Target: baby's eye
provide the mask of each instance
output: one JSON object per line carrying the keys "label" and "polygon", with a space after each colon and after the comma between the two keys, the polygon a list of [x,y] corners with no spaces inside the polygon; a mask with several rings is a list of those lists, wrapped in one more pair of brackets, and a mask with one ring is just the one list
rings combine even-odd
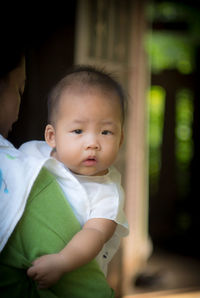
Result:
{"label": "baby's eye", "polygon": [[113,134],[111,131],[107,130],[103,130],[102,133],[104,135],[108,135]]}
{"label": "baby's eye", "polygon": [[83,131],[80,129],[75,129],[73,132],[76,134],[81,134]]}

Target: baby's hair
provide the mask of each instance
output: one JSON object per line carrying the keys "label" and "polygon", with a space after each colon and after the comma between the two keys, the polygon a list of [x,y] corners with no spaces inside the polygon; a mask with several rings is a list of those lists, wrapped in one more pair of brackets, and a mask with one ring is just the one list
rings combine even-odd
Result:
{"label": "baby's hair", "polygon": [[64,78],[59,81],[54,87],[51,91],[48,98],[48,122],[54,125],[54,123],[58,109],[59,104],[59,100],[62,94],[66,89],[72,90],[80,90],[84,92],[90,88],[97,88],[100,90],[104,90],[110,92],[114,92],[117,96],[119,98],[119,102],[121,107],[122,117],[122,123],[124,122],[125,114],[125,96],[122,88],[120,84],[109,74],[103,70],[98,69],[92,66],[86,66],[75,66],[67,72]]}

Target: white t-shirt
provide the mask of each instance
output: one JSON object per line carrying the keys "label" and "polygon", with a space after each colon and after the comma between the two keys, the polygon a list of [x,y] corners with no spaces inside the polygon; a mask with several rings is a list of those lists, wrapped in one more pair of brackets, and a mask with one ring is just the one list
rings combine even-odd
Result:
{"label": "white t-shirt", "polygon": [[[57,180],[64,192],[77,218],[82,227],[87,220],[94,218],[104,218],[112,220],[118,224],[114,234],[108,242],[106,243],[96,259],[105,275],[107,274],[107,266],[108,264],[119,247],[121,238],[128,234],[128,224],[123,210],[124,206],[124,193],[121,184],[121,178],[120,174],[115,167],[111,167],[106,175],[102,176],[91,176],[77,175],[73,173],[61,163],[58,160],[57,163],[47,163],[46,167],[55,175]],[[33,141],[23,144],[20,148],[20,150],[36,157],[49,157],[51,152],[51,147],[48,146],[46,142],[40,141]]]}

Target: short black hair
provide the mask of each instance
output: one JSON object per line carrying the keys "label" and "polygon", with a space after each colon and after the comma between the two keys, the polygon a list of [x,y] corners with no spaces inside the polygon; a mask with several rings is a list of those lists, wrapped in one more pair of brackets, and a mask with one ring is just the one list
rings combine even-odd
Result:
{"label": "short black hair", "polygon": [[68,88],[76,86],[84,87],[88,88],[89,87],[97,87],[111,92],[115,92],[118,97],[121,108],[122,116],[122,122],[124,122],[125,114],[125,104],[126,100],[124,92],[122,87],[114,77],[103,69],[88,65],[77,65],[68,70],[64,78],[59,81],[53,88],[49,94],[48,99],[48,122],[53,123],[55,115],[58,109],[59,101],[63,91]]}
{"label": "short black hair", "polygon": [[28,41],[26,40],[21,32],[17,32],[16,33],[17,29],[8,30],[8,29],[4,32],[0,32],[0,39],[1,43],[0,52],[0,80],[2,80],[6,79],[9,73],[20,65],[22,61],[22,58],[25,57],[28,45]]}

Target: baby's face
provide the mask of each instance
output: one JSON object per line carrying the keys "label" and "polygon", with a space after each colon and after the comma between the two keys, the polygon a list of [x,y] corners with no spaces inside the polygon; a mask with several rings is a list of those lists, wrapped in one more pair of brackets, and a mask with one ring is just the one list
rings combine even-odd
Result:
{"label": "baby's face", "polygon": [[107,168],[113,164],[117,156],[123,138],[122,127],[122,120],[121,109],[119,101],[115,94],[111,93],[104,93],[96,89],[92,89],[87,92],[79,93],[81,92],[64,92],[61,98],[55,127],[48,125],[45,132],[46,140],[52,148],[56,148],[55,157],[69,168],[74,173],[82,175],[103,175],[107,173]]}

